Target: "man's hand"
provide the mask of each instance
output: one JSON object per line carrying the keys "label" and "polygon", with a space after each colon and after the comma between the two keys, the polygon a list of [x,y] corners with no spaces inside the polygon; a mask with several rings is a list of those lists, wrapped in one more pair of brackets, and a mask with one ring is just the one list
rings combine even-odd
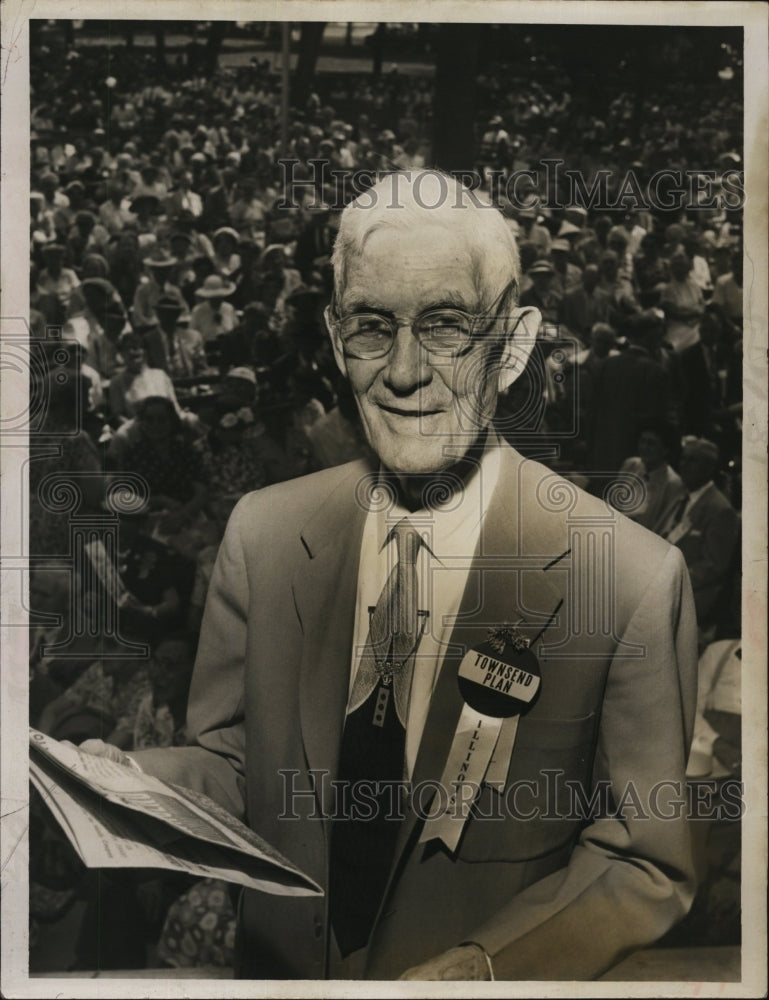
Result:
{"label": "man's hand", "polygon": [[129,767],[135,770],[141,770],[138,765],[129,755],[125,753],[116,746],[105,742],[100,739],[88,739],[79,745],[78,749],[96,756],[105,757],[112,761]]}
{"label": "man's hand", "polygon": [[407,970],[398,979],[403,980],[455,981],[464,980],[491,981],[490,965],[484,951],[479,945],[469,944],[453,948],[428,961]]}

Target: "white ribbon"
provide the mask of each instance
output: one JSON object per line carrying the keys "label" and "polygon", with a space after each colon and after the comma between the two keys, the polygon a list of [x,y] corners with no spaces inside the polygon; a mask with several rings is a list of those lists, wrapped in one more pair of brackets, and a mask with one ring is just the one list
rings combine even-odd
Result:
{"label": "white ribbon", "polygon": [[491,761],[486,772],[484,780],[487,785],[501,790],[504,785],[509,769],[520,716],[517,715],[504,719]]}
{"label": "white ribbon", "polygon": [[[517,733],[519,715],[501,717],[484,715],[465,703],[455,732],[436,798],[440,810],[427,818],[419,843],[438,838],[453,852],[456,848],[482,782],[499,789],[505,784]],[[508,698],[524,705],[532,702],[542,681],[539,675],[471,648],[464,657],[459,669],[459,676],[483,689],[495,693],[504,701]]]}
{"label": "white ribbon", "polygon": [[450,851],[455,851],[475,797],[489,765],[502,727],[503,719],[483,715],[465,704],[456,729],[449,755],[440,780],[441,790],[435,800],[441,807],[440,812],[427,818],[419,843],[423,843],[438,837]]}

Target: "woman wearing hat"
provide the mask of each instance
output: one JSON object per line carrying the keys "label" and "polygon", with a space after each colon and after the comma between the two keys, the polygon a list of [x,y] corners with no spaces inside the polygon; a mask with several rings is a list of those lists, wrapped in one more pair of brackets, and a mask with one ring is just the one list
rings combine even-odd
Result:
{"label": "woman wearing hat", "polygon": [[[155,397],[162,396],[170,400],[178,417],[182,418],[182,412],[177,401],[174,386],[169,376],[163,369],[150,366],[147,361],[144,339],[142,335],[129,329],[119,338],[119,348],[125,362],[125,369],[117,374],[111,379],[109,387],[109,404],[112,417],[119,422],[126,422],[136,415],[142,400],[150,396]],[[119,444],[112,453],[117,454],[119,450]]]}
{"label": "woman wearing hat", "polygon": [[158,367],[162,367],[172,378],[186,378],[214,371],[208,364],[202,335],[189,325],[190,316],[185,306],[181,305],[175,297],[162,295],[155,306],[159,325],[146,334],[148,355]]}
{"label": "woman wearing hat", "polygon": [[132,314],[135,326],[148,326],[158,322],[156,307],[161,296],[174,299],[179,304],[181,311],[186,311],[186,303],[180,289],[172,282],[173,270],[177,263],[176,259],[169,254],[167,250],[157,247],[145,259],[145,274],[141,276],[133,299]]}
{"label": "woman wearing hat", "polygon": [[233,495],[241,496],[250,491],[258,489],[267,484],[267,474],[260,453],[264,444],[258,440],[264,436],[265,428],[254,412],[254,406],[257,396],[257,380],[254,370],[248,366],[236,366],[225,375],[217,402],[217,409],[211,421],[212,427],[209,436],[210,451],[204,457],[211,498],[217,500]]}
{"label": "woman wearing hat", "polygon": [[237,252],[237,248],[240,237],[237,231],[231,227],[225,226],[219,228],[214,232],[212,240],[214,251],[212,261],[216,273],[228,280],[239,271],[241,266],[241,258]]}
{"label": "woman wearing hat", "polygon": [[146,251],[157,243],[157,234],[159,227],[159,217],[162,211],[160,201],[156,194],[140,190],[134,196],[130,204],[130,210],[135,216],[135,225],[138,233],[140,248]]}
{"label": "woman wearing hat", "polygon": [[66,315],[69,310],[70,299],[74,290],[80,285],[80,280],[74,270],[63,266],[66,253],[65,247],[58,243],[47,243],[42,249],[45,266],[38,275],[36,290],[41,297],[55,296],[64,310]]}
{"label": "woman wearing hat", "polygon": [[206,277],[201,287],[196,290],[195,297],[200,301],[191,312],[190,325],[201,333],[206,343],[214,340],[221,334],[227,333],[234,329],[237,324],[237,318],[234,307],[224,300],[235,292],[236,287],[234,283],[223,278],[218,274],[213,274]]}
{"label": "woman wearing hat", "polygon": [[181,211],[188,211],[194,218],[199,218],[203,211],[203,202],[201,197],[196,191],[192,190],[193,174],[184,166],[175,174],[176,188],[168,197],[165,204],[166,211],[170,218],[177,217]]}

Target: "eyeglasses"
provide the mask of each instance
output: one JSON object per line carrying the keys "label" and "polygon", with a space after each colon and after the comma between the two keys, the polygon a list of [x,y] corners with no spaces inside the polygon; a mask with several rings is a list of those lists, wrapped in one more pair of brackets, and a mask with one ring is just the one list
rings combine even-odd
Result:
{"label": "eyeglasses", "polygon": [[[495,320],[499,306],[514,284],[510,282],[489,309],[481,314],[471,314],[459,309],[449,308],[430,309],[417,316],[409,325],[413,335],[422,347],[432,354],[441,357],[456,358],[468,351],[479,334]],[[344,352],[347,356],[362,360],[375,360],[386,356],[391,350],[399,328],[404,325],[394,318],[373,312],[357,313],[343,318],[333,319],[333,303],[329,311],[330,324],[336,331],[341,340]]]}

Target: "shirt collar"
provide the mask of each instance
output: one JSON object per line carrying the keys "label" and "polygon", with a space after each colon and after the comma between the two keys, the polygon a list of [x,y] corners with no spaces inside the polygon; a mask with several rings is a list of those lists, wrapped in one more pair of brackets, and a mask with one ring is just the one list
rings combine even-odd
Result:
{"label": "shirt collar", "polygon": [[475,548],[475,542],[499,477],[501,458],[499,437],[490,428],[478,468],[466,479],[463,490],[454,493],[447,503],[435,505],[429,509],[410,511],[398,500],[388,509],[378,512],[376,535],[378,553],[382,552],[392,536],[392,529],[404,518],[408,518],[413,527],[420,532],[425,548],[440,562],[452,556],[468,556],[468,542]]}

